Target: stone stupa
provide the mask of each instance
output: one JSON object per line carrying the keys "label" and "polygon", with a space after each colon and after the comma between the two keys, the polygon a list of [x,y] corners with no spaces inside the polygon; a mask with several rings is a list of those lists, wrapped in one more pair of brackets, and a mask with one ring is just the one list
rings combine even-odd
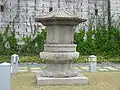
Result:
{"label": "stone stupa", "polygon": [[46,61],[47,68],[40,70],[40,72],[36,74],[37,79],[37,83],[38,85],[55,84],[84,84],[88,83],[88,78],[84,76],[75,69],[72,66],[72,61],[79,58],[79,54],[80,53],[76,52],[76,46],[73,42],[74,38],[74,33],[75,31],[74,26],[75,26],[81,23],[86,21],[86,19],[82,19],[78,17],[78,16],[71,13],[70,12],[59,8],[55,10],[40,16],[35,19],[35,21],[41,23],[45,26],[46,26],[47,32],[47,37],[46,42],[44,46],[44,51],[42,52],[40,52],[40,58]]}

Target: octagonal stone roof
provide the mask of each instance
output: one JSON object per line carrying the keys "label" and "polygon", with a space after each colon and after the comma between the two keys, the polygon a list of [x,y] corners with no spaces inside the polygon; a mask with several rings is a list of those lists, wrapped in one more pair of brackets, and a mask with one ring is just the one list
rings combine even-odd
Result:
{"label": "octagonal stone roof", "polygon": [[58,9],[55,10],[47,13],[43,15],[38,16],[35,20],[37,22],[41,22],[42,24],[48,26],[46,25],[60,24],[75,25],[76,25],[83,22],[88,21],[86,19],[82,19],[75,14],[73,14],[66,10],[58,8]]}

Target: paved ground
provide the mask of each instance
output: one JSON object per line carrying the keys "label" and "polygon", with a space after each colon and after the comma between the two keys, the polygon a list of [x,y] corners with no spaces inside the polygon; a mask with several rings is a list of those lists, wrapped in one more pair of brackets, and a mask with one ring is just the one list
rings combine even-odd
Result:
{"label": "paved ground", "polygon": [[[116,71],[120,71],[120,64],[112,64],[108,63],[110,64],[97,64],[97,68],[96,66],[97,71],[101,72],[105,72]],[[74,68],[78,69],[80,72],[89,72],[89,64],[87,63],[83,64],[74,64],[73,67]],[[39,72],[40,68],[41,69],[46,67],[43,65],[38,66],[40,67],[36,66],[38,67],[32,66],[29,70],[32,72]],[[28,71],[27,67],[19,67],[19,72],[27,72]]]}

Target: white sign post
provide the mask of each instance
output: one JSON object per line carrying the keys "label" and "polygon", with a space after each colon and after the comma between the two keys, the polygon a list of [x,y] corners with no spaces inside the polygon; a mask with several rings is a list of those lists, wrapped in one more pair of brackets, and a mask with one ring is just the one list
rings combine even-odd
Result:
{"label": "white sign post", "polygon": [[0,90],[11,90],[11,82],[10,84],[11,80],[10,74],[11,68],[10,67],[11,65],[10,64],[5,62],[5,63],[0,64]]}

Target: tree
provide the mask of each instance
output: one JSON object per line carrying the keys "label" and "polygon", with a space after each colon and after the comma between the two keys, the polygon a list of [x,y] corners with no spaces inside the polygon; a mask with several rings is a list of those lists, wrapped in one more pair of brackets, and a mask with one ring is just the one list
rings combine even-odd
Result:
{"label": "tree", "polygon": [[108,28],[112,27],[111,26],[111,5],[110,0],[107,0],[108,10],[107,9],[108,13]]}

